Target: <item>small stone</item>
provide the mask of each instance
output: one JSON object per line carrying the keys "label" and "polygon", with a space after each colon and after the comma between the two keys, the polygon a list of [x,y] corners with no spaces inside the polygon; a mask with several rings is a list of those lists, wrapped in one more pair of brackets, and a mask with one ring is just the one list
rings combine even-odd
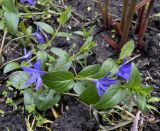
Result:
{"label": "small stone", "polygon": [[89,13],[91,11],[91,7],[88,7],[87,10]]}

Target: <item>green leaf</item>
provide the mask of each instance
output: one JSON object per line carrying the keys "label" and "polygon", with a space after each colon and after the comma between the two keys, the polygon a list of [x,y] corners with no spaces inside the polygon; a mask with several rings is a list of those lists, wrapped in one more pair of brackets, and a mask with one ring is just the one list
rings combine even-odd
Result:
{"label": "green leaf", "polygon": [[32,89],[28,88],[30,89],[26,89],[22,91],[24,98],[24,103],[25,107],[29,105],[35,104],[34,103],[33,94],[34,96]]}
{"label": "green leaf", "polygon": [[51,47],[51,52],[58,56],[59,57],[65,59],[67,59],[69,56],[67,52],[59,48],[53,47],[52,49]]}
{"label": "green leaf", "polygon": [[81,96],[79,95],[83,93],[82,92],[86,89],[84,86],[84,82],[77,82],[76,84],[75,82],[73,89],[78,96]]}
{"label": "green leaf", "polygon": [[155,107],[151,105],[147,104],[146,106],[149,110],[153,110],[159,114],[160,116],[160,114],[159,110]]}
{"label": "green leaf", "polygon": [[98,64],[94,65],[91,65],[86,67],[78,73],[78,76],[88,77],[92,77],[96,76],[96,75],[100,68],[100,65]]}
{"label": "green leaf", "polygon": [[85,87],[87,88],[80,94],[79,98],[83,101],[88,104],[93,104],[97,103],[100,99],[100,97],[98,95],[96,87],[94,83],[90,82],[86,81],[88,82],[84,81],[86,82],[82,82],[84,83],[82,84],[84,88]]}
{"label": "green leaf", "polygon": [[60,59],[56,59],[56,61],[55,61],[50,65],[48,70],[51,72],[56,71],[68,71],[70,68],[72,64],[72,61],[66,63],[66,59],[65,61],[63,58],[58,58]]}
{"label": "green leaf", "polygon": [[45,68],[45,64],[46,64],[48,58],[48,54],[44,51],[38,51],[36,54],[37,60],[41,60],[41,68],[44,69]]}
{"label": "green leaf", "polygon": [[111,72],[113,76],[118,70],[118,66],[114,60],[110,58],[106,60],[102,65],[99,71],[99,78],[103,77],[104,76],[108,73]]}
{"label": "green leaf", "polygon": [[132,40],[130,41],[125,44],[124,45],[121,50],[120,57],[119,55],[119,60],[122,60],[127,57],[130,56],[133,51],[135,47],[134,45],[134,41]]}
{"label": "green leaf", "polygon": [[62,26],[68,21],[71,15],[71,8],[70,7],[66,7],[68,8],[63,12],[61,12],[60,17],[58,19],[59,24]]}
{"label": "green leaf", "polygon": [[94,65],[91,65],[86,67],[81,71],[78,73],[78,76],[89,77],[94,77],[98,72],[100,68],[100,65],[98,64]]}
{"label": "green leaf", "polygon": [[55,72],[47,73],[46,74],[42,76],[43,82],[46,86],[57,91],[57,92],[61,92],[62,93],[68,91],[73,88],[74,84],[74,77],[73,73],[65,71],[59,71]]}
{"label": "green leaf", "polygon": [[37,48],[41,50],[45,50],[49,47],[48,46],[47,44],[39,44],[38,43]]}
{"label": "green leaf", "polygon": [[149,96],[152,91],[153,91],[154,87],[146,87],[142,86],[138,88],[134,91],[141,93],[139,94],[141,94],[146,97]]}
{"label": "green leaf", "polygon": [[136,94],[138,93],[132,95],[134,100],[136,103],[139,109],[143,112],[146,110],[146,97],[140,94]]}
{"label": "green leaf", "polygon": [[85,37],[85,33],[82,31],[75,31],[74,34],[80,35],[84,37]]}
{"label": "green leaf", "polygon": [[71,34],[64,32],[58,32],[57,35],[58,37],[71,38],[72,37]]}
{"label": "green leaf", "polygon": [[45,91],[40,91],[39,89],[39,91],[35,93],[34,98],[34,102],[36,106],[37,109],[41,111],[45,111],[50,108],[56,104],[57,104],[60,99],[61,95],[60,97],[60,94],[56,93],[54,90],[50,90],[46,93]]}
{"label": "green leaf", "polygon": [[20,65],[16,62],[12,62],[8,64],[5,66],[5,67],[3,72],[6,73],[7,73],[13,70],[20,68]]}
{"label": "green leaf", "polygon": [[5,24],[4,20],[4,19],[0,21],[0,30],[4,30],[5,26],[4,22]]}
{"label": "green leaf", "polygon": [[160,102],[160,98],[156,97],[153,97],[149,98],[148,102]]}
{"label": "green leaf", "polygon": [[5,22],[9,31],[10,32],[14,34],[15,36],[17,31],[19,20],[19,14],[16,14],[11,12],[5,11],[4,16]]}
{"label": "green leaf", "polygon": [[127,93],[125,89],[120,86],[122,85],[118,84],[113,84],[115,85],[110,86],[106,92],[104,94],[98,103],[97,103],[93,106],[97,109],[104,109],[111,108],[123,101],[123,100],[126,96]]}
{"label": "green leaf", "polygon": [[12,12],[13,13],[18,14],[18,10],[16,9],[14,3],[16,2],[13,0],[4,0],[3,4],[5,8],[8,12]]}
{"label": "green leaf", "polygon": [[46,32],[50,34],[54,34],[54,30],[53,29],[49,24],[42,22],[34,22],[34,24],[35,24],[45,31]]}
{"label": "green leaf", "polygon": [[13,73],[9,76],[9,81],[11,82],[12,86],[18,89],[25,89],[29,87],[31,85],[26,85],[26,82],[30,77],[31,76],[22,71],[18,71]]}
{"label": "green leaf", "polygon": [[131,89],[135,89],[135,90],[140,87],[141,87],[141,85],[142,79],[140,74],[135,64],[132,63],[131,71],[130,76],[130,78],[127,84],[127,88],[128,87]]}
{"label": "green leaf", "polygon": [[83,45],[80,49],[80,52],[83,52],[88,51],[95,46],[95,42],[93,41],[91,40],[93,40],[93,36],[89,36],[91,37],[88,37]]}

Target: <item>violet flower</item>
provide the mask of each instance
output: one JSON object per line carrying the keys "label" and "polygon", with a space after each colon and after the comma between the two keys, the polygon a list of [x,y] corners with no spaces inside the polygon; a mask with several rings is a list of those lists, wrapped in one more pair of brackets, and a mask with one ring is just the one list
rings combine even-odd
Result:
{"label": "violet flower", "polygon": [[21,3],[27,2],[33,6],[37,5],[36,4],[36,1],[34,0],[20,0],[20,4]]}
{"label": "violet flower", "polygon": [[38,42],[39,44],[40,42],[40,44],[44,42],[44,40],[43,36],[39,31],[38,27],[37,26],[37,31],[34,33],[31,34],[36,37]]}
{"label": "violet flower", "polygon": [[32,66],[31,62],[29,60],[32,54],[32,51],[27,52],[26,48],[24,48],[24,56],[23,54],[22,59],[25,59],[29,61],[29,66]]}
{"label": "violet flower", "polygon": [[111,84],[114,84],[118,82],[116,80],[112,80],[107,77],[112,73],[108,73],[108,74],[101,78],[97,80],[92,81],[96,84],[97,92],[98,90],[98,95],[101,97],[105,92]]}
{"label": "violet flower", "polygon": [[123,78],[128,81],[130,79],[131,67],[133,65],[129,64],[128,65],[124,64],[126,63],[126,58],[125,58],[117,73],[116,72],[116,76],[119,76]]}
{"label": "violet flower", "polygon": [[32,75],[32,77],[31,78],[27,80],[26,84],[28,85],[36,82],[36,89],[37,91],[40,87],[42,83],[42,81],[41,76],[44,75],[44,71],[42,71],[40,70],[41,66],[41,60],[39,60],[34,64],[34,68],[22,67],[22,68],[24,71],[25,72],[28,74]]}
{"label": "violet flower", "polygon": [[27,52],[26,48],[24,48],[24,54],[22,58],[25,59],[27,59],[31,57],[32,53],[32,51]]}

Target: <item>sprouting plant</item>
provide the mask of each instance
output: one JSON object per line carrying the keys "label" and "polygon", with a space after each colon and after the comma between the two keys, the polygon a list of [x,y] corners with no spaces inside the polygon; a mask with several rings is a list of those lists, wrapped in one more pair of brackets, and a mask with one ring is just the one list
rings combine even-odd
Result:
{"label": "sprouting plant", "polygon": [[105,0],[104,4],[103,5],[102,7],[101,0],[98,0],[98,7],[102,16],[104,24],[107,29],[110,29],[112,24],[112,17],[109,13],[109,0]]}
{"label": "sprouting plant", "polygon": [[[129,32],[132,27],[133,30],[133,25],[132,23],[134,14],[136,14],[137,15],[135,31],[136,35],[138,32],[137,39],[137,46],[140,50],[143,46],[143,40],[145,31],[147,27],[148,21],[149,16],[154,3],[154,0],[143,0],[138,3],[137,0],[133,0],[129,1],[127,0],[123,0],[122,13],[120,21],[115,22],[114,23],[112,19],[109,18],[112,18],[112,14],[109,14],[109,9],[108,11],[109,5],[109,0],[106,0],[102,7],[102,5],[100,0],[99,0],[98,5],[99,5],[99,9],[103,19],[104,23],[104,27],[108,27],[106,28],[111,31],[111,27],[114,27],[117,35],[121,36],[121,40],[118,43],[108,36],[104,35],[101,36],[118,52],[120,51],[120,50],[123,46],[128,40],[128,38]],[[110,28],[108,28],[109,26]]]}
{"label": "sprouting plant", "polygon": [[138,4],[136,8],[138,16],[137,16],[136,31],[138,32],[138,36],[137,45],[140,49],[141,48],[145,45],[144,44],[143,40],[146,29],[148,24],[148,20],[155,0],[151,0],[147,1],[148,0],[144,0]]}

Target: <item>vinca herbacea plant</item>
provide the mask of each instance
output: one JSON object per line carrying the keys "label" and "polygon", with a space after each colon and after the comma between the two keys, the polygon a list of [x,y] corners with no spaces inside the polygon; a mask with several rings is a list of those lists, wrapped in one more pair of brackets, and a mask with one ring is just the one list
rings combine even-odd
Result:
{"label": "vinca herbacea plant", "polygon": [[[60,57],[56,60],[61,59],[62,63],[59,65],[59,69],[55,64],[51,64],[48,69],[45,67],[42,68],[43,59],[39,60],[35,63],[33,68],[31,67],[22,67],[23,70],[16,74],[11,75],[9,79],[12,85],[15,86],[17,81],[18,83],[21,82],[21,85],[19,85],[19,88],[23,89],[24,96],[29,93],[31,93],[29,98],[34,100],[29,104],[25,99],[29,99],[24,97],[24,100],[27,105],[31,104],[35,104],[36,108],[40,110],[45,110],[49,108],[55,104],[60,100],[60,95],[67,93],[73,89],[75,93],[74,95],[78,97],[81,100],[90,105],[90,104],[96,109],[104,109],[111,108],[115,106],[120,103],[132,100],[138,107],[142,111],[147,111],[147,99],[150,98],[150,92],[152,91],[153,87],[143,85],[141,76],[138,70],[135,65],[136,64],[131,63],[127,63],[127,58],[131,53],[134,48],[134,41],[129,41],[122,49],[120,56],[117,62],[112,59],[108,59],[101,65],[99,64],[87,66],[78,73],[75,74],[69,70],[71,66],[72,62],[74,62],[73,56],[69,57],[69,55],[64,51],[55,47],[50,50]],[[43,101],[39,96],[45,93],[44,92],[49,92],[45,96]],[[37,101],[41,100],[44,105],[39,106],[40,103]],[[132,47],[133,49],[128,49],[125,47]],[[21,76],[24,75],[21,79],[16,79]],[[35,92],[33,86],[36,86],[36,90]],[[48,62],[47,58],[45,61]]]}
{"label": "vinca herbacea plant", "polygon": [[[108,58],[102,63],[88,65],[87,58],[93,54],[92,48],[96,47],[97,44],[94,40],[94,27],[89,29],[84,26],[82,30],[75,31],[75,29],[70,26],[66,25],[67,21],[70,25],[74,21],[78,22],[77,18],[73,16],[73,12],[77,17],[81,17],[70,7],[55,7],[51,0],[2,0],[2,8],[0,12],[2,20],[0,20],[0,31],[4,31],[0,52],[0,67],[5,75],[5,86],[12,91],[20,95],[20,100],[15,101],[8,97],[6,92],[3,93],[7,99],[6,101],[16,109],[23,103],[26,110],[33,115],[32,127],[28,125],[30,122],[30,113],[26,121],[29,131],[31,131],[35,121],[37,121],[36,126],[41,127],[45,123],[53,123],[44,119],[40,113],[45,114],[50,108],[55,118],[59,117],[55,110],[60,107],[63,96],[68,95],[75,98],[79,101],[88,106],[94,111],[98,112],[103,111],[107,111],[117,106],[124,107],[131,112],[135,109],[138,111],[146,112],[154,108],[150,104],[151,93],[153,87],[143,84],[141,74],[130,58],[132,53],[135,48],[135,44],[134,40],[128,41],[128,35],[132,25],[133,16],[136,15],[135,32],[137,35],[137,46],[142,49],[143,45],[143,38],[147,25],[150,12],[154,2],[154,0],[143,0],[137,3],[137,0],[130,0],[130,4],[127,0],[123,0],[122,18],[118,21],[114,21],[113,15],[109,13],[109,0],[105,0],[104,6],[102,5],[101,0],[99,0],[98,5],[100,11],[103,19],[105,29],[110,30],[115,28],[116,35],[120,36],[120,41],[116,42],[109,37],[103,34],[102,36],[121,55],[116,59]],[[18,45],[16,58],[5,63],[3,55],[4,55],[6,47],[7,47],[13,44]],[[58,48],[62,45],[54,45],[62,38],[67,41],[72,40],[77,40],[77,36],[83,41],[77,46],[77,42],[73,43],[66,52],[65,48]],[[69,21],[72,17],[73,21]],[[31,11],[33,8],[34,12]]]}

